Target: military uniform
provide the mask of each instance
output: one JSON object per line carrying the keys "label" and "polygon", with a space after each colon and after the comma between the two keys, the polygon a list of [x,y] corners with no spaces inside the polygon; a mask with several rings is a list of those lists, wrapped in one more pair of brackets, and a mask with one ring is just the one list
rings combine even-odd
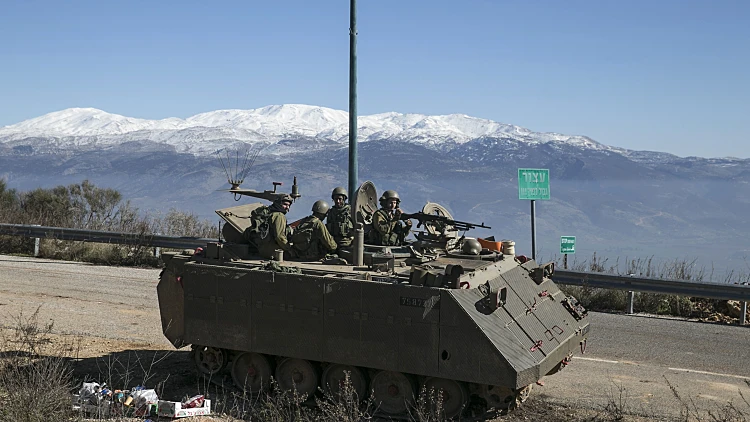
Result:
{"label": "military uniform", "polygon": [[304,218],[296,228],[292,237],[292,247],[297,257],[301,259],[312,260],[322,259],[328,252],[334,252],[337,248],[337,244],[322,221],[317,217],[312,215]]}
{"label": "military uniform", "polygon": [[326,219],[326,226],[328,230],[338,246],[339,247],[349,247],[353,241],[354,231],[354,227],[351,212],[351,208],[349,204],[346,204],[341,207],[334,207],[329,210]]}
{"label": "military uniform", "polygon": [[372,221],[372,228],[369,233],[369,243],[377,245],[390,246],[399,246],[404,244],[404,239],[409,233],[411,225],[399,220],[396,214],[381,208],[374,213]]}
{"label": "military uniform", "polygon": [[288,238],[290,234],[290,230],[287,225],[287,221],[283,210],[272,204],[271,206],[256,210],[253,215],[259,215],[258,220],[246,231],[245,236],[258,250],[258,254],[262,257],[268,259],[272,259],[276,249],[280,249],[284,251],[285,257],[294,257],[293,252]]}

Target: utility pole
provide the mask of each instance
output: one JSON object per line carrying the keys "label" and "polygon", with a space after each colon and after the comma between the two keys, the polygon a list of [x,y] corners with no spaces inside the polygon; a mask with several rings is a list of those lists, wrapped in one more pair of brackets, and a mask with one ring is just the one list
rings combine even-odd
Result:
{"label": "utility pole", "polygon": [[349,82],[349,172],[348,191],[351,199],[358,187],[358,165],[357,142],[357,68],[356,42],[357,40],[356,17],[356,0],[350,0],[350,26],[349,30],[350,40],[350,59]]}

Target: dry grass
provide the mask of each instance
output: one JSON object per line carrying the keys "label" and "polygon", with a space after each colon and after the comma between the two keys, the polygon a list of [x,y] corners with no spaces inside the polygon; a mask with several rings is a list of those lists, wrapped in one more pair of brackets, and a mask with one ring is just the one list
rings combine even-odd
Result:
{"label": "dry grass", "polygon": [[[741,399],[740,403],[729,402],[723,405],[717,405],[716,407],[707,409],[701,408],[696,404],[692,397],[684,397],[674,385],[665,376],[664,378],[666,383],[669,387],[674,397],[680,404],[680,414],[675,420],[679,422],[747,422],[750,418],[750,401],[742,391],[738,391]],[[746,384],[750,387],[750,381],[745,380]]]}
{"label": "dry grass", "polygon": [[338,394],[334,394],[320,390],[315,396],[309,399],[299,394],[295,391],[282,391],[275,380],[271,379],[271,388],[269,392],[256,395],[252,395],[245,391],[225,391],[213,397],[218,397],[219,411],[223,413],[222,420],[226,421],[301,422],[326,421],[355,422],[374,420],[374,416],[377,408],[371,398],[362,400],[357,394],[353,385],[347,377]]}
{"label": "dry grass", "polygon": [[10,335],[4,335],[0,341],[0,421],[35,422],[66,420],[70,417],[71,411],[70,393],[72,380],[70,364],[67,356],[74,345],[62,345],[49,341],[53,326],[52,322],[45,324],[39,322],[38,309],[30,316],[19,315]]}
{"label": "dry grass", "polygon": [[[71,355],[76,355],[78,344],[53,342],[50,334],[53,328],[53,323],[38,321],[38,311],[30,316],[19,315],[11,329],[4,334],[0,343],[0,421],[20,421],[24,422],[106,420],[118,422],[135,421],[145,419],[120,416],[88,415],[72,411],[70,397],[81,385],[71,377]],[[231,387],[222,388],[199,377],[199,383],[189,390],[201,393],[212,399],[215,416],[189,419],[195,422],[221,421],[226,422],[249,421],[270,422],[293,421],[336,421],[349,422],[390,420],[378,414],[377,406],[372,399],[360,400],[348,378],[344,383],[340,394],[332,395],[321,391],[311,399],[305,399],[294,392],[282,392],[274,382],[271,393],[254,396],[235,390]],[[606,401],[597,408],[591,409],[557,405],[545,402],[541,397],[534,398],[518,409],[506,415],[475,418],[465,417],[457,420],[487,420],[514,422],[535,420],[555,422],[563,421],[640,422],[653,420],[680,422],[747,422],[750,416],[750,405],[746,393],[740,392],[741,400],[710,408],[702,408],[690,398],[680,394],[679,389],[666,380],[681,409],[671,416],[658,416],[634,407],[625,388],[614,382]],[[131,386],[136,384],[154,386],[160,396],[169,397],[174,394],[169,377],[163,375],[166,371],[160,368],[174,353],[169,351],[156,352],[152,355],[130,352],[98,360],[98,373],[89,378],[113,386]],[[446,421],[441,402],[442,394],[435,391],[422,391],[405,419],[422,422]]]}
{"label": "dry grass", "polygon": [[77,241],[65,241],[54,239],[43,239],[40,243],[40,257],[51,259],[86,262],[102,265],[129,266],[144,266],[155,267],[160,265],[160,260],[153,254],[153,248],[140,245],[133,246],[83,242]]}

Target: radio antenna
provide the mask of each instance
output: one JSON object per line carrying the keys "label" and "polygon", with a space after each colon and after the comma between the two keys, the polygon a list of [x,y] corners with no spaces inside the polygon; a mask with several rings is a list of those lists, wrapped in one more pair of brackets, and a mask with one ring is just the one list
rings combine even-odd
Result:
{"label": "radio antenna", "polygon": [[[232,189],[237,189],[243,182],[249,171],[262,151],[263,147],[258,148],[253,151],[251,147],[247,147],[242,153],[239,148],[234,151],[234,157],[231,157],[229,148],[217,152],[217,156],[224,171],[228,182],[232,187]],[[222,154],[222,152],[226,154],[226,162]]]}

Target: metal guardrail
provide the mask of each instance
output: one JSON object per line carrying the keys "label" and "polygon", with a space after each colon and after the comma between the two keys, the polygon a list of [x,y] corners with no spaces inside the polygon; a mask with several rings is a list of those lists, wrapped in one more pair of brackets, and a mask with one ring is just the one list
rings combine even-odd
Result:
{"label": "metal guardrail", "polygon": [[179,237],[145,234],[112,232],[31,225],[7,224],[0,224],[0,235],[11,235],[35,238],[48,238],[99,243],[106,243],[171,248],[179,249],[205,246],[207,242],[217,241],[217,239],[190,237]]}
{"label": "metal guardrail", "polygon": [[[583,285],[608,289],[626,290],[630,292],[628,310],[632,314],[633,302],[633,292],[638,291],[727,300],[737,300],[742,302],[740,323],[744,325],[747,303],[750,299],[750,286],[745,285],[684,280],[659,279],[563,270],[556,270],[552,278],[556,283],[574,285]],[[37,239],[34,256],[38,255],[38,239],[42,238],[118,244],[139,245],[160,248],[174,248],[178,249],[199,247],[217,239],[124,233],[42,226],[10,224],[0,224],[0,235],[8,235],[23,236]]]}
{"label": "metal guardrail", "polygon": [[609,289],[628,290],[627,313],[633,314],[634,292],[647,292],[726,300],[740,300],[740,311],[739,324],[743,326],[746,322],[747,305],[750,300],[750,286],[746,285],[688,280],[660,279],[586,272],[582,272],[563,270],[555,270],[552,279],[557,283],[562,284],[588,286]]}
{"label": "metal guardrail", "polygon": [[708,282],[691,280],[678,280],[647,278],[623,275],[614,275],[599,273],[581,272],[556,269],[552,277],[555,283],[575,285],[584,285],[601,288],[645,292],[671,294],[694,297],[728,300],[750,301],[750,285]]}

